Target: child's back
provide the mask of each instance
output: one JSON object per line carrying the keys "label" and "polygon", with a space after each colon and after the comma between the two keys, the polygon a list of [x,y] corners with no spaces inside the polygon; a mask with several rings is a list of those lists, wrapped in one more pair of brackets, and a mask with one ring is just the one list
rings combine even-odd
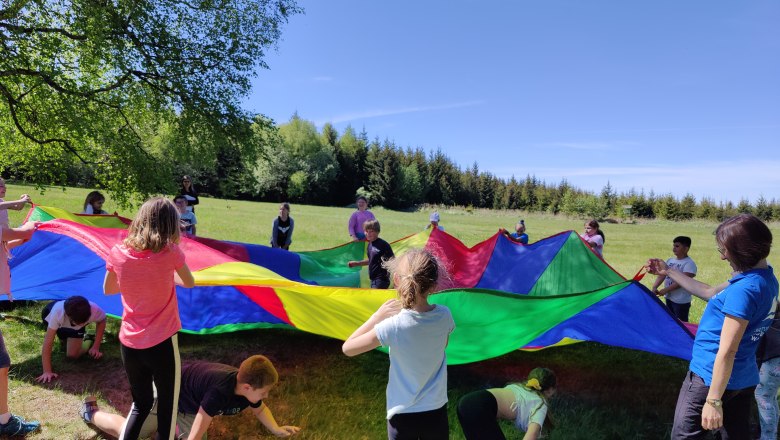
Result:
{"label": "child's back", "polygon": [[398,314],[379,323],[375,328],[379,342],[390,349],[390,368],[387,389],[387,418],[402,412],[418,412],[436,409],[447,403],[447,369],[445,351],[449,335],[455,327],[449,308],[436,304],[431,311],[421,312],[405,308]]}

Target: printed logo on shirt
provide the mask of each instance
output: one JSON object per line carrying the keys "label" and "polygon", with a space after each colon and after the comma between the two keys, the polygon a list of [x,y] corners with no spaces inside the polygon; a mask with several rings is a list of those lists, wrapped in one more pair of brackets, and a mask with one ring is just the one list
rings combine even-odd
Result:
{"label": "printed logo on shirt", "polygon": [[278,230],[283,233],[287,233],[287,232],[290,228],[290,226],[285,227],[279,226],[278,225]]}
{"label": "printed logo on shirt", "polygon": [[241,408],[236,407],[223,410],[219,411],[217,415],[235,415],[241,412],[242,410]]}

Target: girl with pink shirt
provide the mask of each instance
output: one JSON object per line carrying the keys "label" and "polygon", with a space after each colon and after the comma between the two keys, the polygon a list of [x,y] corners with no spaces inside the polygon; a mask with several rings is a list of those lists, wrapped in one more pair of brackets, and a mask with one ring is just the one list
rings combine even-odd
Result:
{"label": "girl with pink shirt", "polygon": [[368,202],[365,196],[358,196],[356,200],[357,211],[353,212],[348,223],[348,232],[352,240],[355,241],[365,240],[366,238],[363,228],[364,223],[369,220],[375,220],[375,217],[372,212],[368,210]]}
{"label": "girl with pink shirt", "polygon": [[605,241],[605,235],[599,228],[599,223],[594,219],[588,221],[584,224],[585,228],[585,232],[579,236],[592,248],[592,249],[598,256],[603,257],[603,248]]}
{"label": "girl with pink shirt", "polygon": [[174,204],[165,198],[153,198],[143,204],[129,227],[126,240],[112,248],[107,259],[107,271],[104,282],[104,293],[109,294],[122,293],[123,315],[119,334],[121,354],[133,397],[131,410],[120,434],[120,440],[137,439],[143,424],[153,405],[156,387],[158,404],[158,439],[174,439],[180,379],[180,358],[176,333],[181,329],[175,287],[174,283],[190,288],[194,286],[194,279],[185,261],[184,255],[179,246],[179,214]]}

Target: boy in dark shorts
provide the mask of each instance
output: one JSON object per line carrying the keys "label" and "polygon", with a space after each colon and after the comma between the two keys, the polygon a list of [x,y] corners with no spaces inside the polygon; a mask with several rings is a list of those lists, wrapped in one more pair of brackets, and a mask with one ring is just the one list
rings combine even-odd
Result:
{"label": "boy in dark shorts", "polygon": [[[43,324],[46,329],[42,351],[43,374],[36,379],[39,383],[47,383],[59,376],[52,369],[51,354],[54,343],[55,335],[65,344],[67,358],[76,359],[87,353],[94,359],[100,359],[102,355],[100,348],[106,325],[106,313],[97,305],[81,296],[72,296],[66,300],[50,302],[42,309],[41,316]],[[93,343],[86,336],[85,327],[92,322],[96,323],[96,330]]]}
{"label": "boy in dark shorts", "polygon": [[[275,420],[271,411],[263,401],[278,381],[278,374],[270,361],[263,355],[254,355],[243,361],[238,369],[225,364],[202,362],[186,364],[182,367],[181,385],[178,403],[177,428],[177,438],[190,440],[205,439],[208,428],[213,418],[218,415],[236,415],[249,406],[258,419],[270,432],[279,437],[286,437],[298,433],[301,428],[294,426],[279,426]],[[125,422],[125,417],[99,410],[95,398],[90,396],[86,398],[80,414],[84,421],[115,437],[119,437]],[[157,429],[155,405],[145,422],[141,431],[141,439],[153,436]]]}
{"label": "boy in dark shorts", "polygon": [[384,262],[394,257],[393,251],[389,243],[379,237],[380,229],[380,223],[376,220],[367,220],[363,226],[368,243],[367,250],[368,259],[358,261],[348,261],[348,267],[365,266],[369,266],[369,277],[371,281],[371,288],[380,289],[387,289],[390,285],[390,278],[389,273],[383,265]]}

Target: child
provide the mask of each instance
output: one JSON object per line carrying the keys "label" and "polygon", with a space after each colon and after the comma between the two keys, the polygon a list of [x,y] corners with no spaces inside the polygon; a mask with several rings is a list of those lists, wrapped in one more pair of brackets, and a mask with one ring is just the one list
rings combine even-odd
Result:
{"label": "child", "polygon": [[348,261],[348,267],[363,266],[369,265],[369,277],[371,281],[371,288],[381,289],[385,289],[389,288],[390,282],[389,274],[383,263],[395,256],[389,243],[378,237],[380,230],[380,223],[376,220],[369,220],[364,223],[365,238],[368,242],[367,251],[368,258],[360,261]]}
{"label": "child", "polygon": [[189,211],[188,208],[187,200],[184,195],[178,195],[173,198],[180,217],[180,231],[192,235],[196,235],[196,228],[197,220],[193,211]]}
{"label": "child", "polygon": [[[287,437],[299,432],[301,428],[294,426],[278,426],[270,409],[263,401],[278,381],[278,374],[271,362],[263,355],[254,355],[243,361],[238,369],[228,365],[216,363],[197,362],[183,366],[181,392],[179,396],[179,411],[176,424],[181,439],[203,439],[212,420],[217,415],[235,415],[250,406],[256,418],[273,434],[279,437]],[[118,436],[125,419],[118,415],[99,410],[95,398],[90,396],[85,401],[81,414],[84,421],[113,436]],[[141,432],[142,437],[152,436],[158,427],[152,414]]]}
{"label": "child", "polygon": [[[35,379],[39,382],[47,383],[59,376],[53,372],[51,361],[51,353],[54,342],[55,335],[66,344],[66,356],[71,359],[76,359],[88,352],[91,357],[98,359],[102,357],[100,348],[106,325],[106,313],[97,305],[81,296],[72,296],[65,301],[52,301],[44,307],[41,313],[43,324],[47,329],[43,344],[42,353],[43,374]],[[93,322],[97,323],[94,343],[85,340],[85,326]]]}
{"label": "child", "polygon": [[[678,319],[684,322],[688,322],[691,303],[691,294],[669,277],[659,275],[653,284],[652,291],[657,295],[666,297],[666,305]],[[667,260],[666,263],[668,267],[673,268],[692,278],[696,276],[697,266],[688,255],[691,244],[691,239],[686,236],[679,236],[674,238],[673,243],[673,251],[674,257]],[[661,289],[657,289],[663,281],[664,287]]]}
{"label": "child", "polygon": [[440,220],[440,216],[438,212],[434,211],[430,216],[429,219],[430,223],[426,226],[426,229],[437,229],[441,231],[445,231],[443,227],[439,225]]}
{"label": "child", "polygon": [[[8,403],[8,375],[11,362],[6,348],[1,329],[0,330],[0,436],[26,435],[39,429],[41,424],[36,421],[25,421],[21,416],[10,414]],[[10,272],[7,262],[7,248],[20,244],[29,239],[39,222],[28,222],[18,228],[12,229],[0,224],[0,295],[7,295],[12,302],[10,290]],[[1,192],[4,196],[4,183],[0,178],[0,182],[3,186]]]}
{"label": "child", "polygon": [[346,355],[353,356],[366,352],[380,346],[389,347],[390,367],[387,389],[387,426],[389,439],[405,438],[447,439],[449,435],[447,408],[447,365],[445,351],[449,336],[455,326],[451,313],[446,306],[429,304],[428,297],[436,288],[440,271],[439,261],[429,252],[421,249],[411,249],[399,258],[388,261],[399,298],[389,300],[346,340],[342,348]]}
{"label": "child", "polygon": [[511,234],[510,238],[523,244],[528,244],[529,236],[525,233],[526,229],[525,224],[523,218],[516,224],[515,229],[516,232]]}
{"label": "child", "polygon": [[188,288],[194,286],[194,279],[185,261],[184,254],[177,244],[179,240],[179,215],[173,203],[165,198],[158,197],[149,200],[143,204],[129,227],[126,239],[112,248],[107,259],[104,291],[107,295],[122,292],[123,314],[119,335],[121,355],[130,385],[133,402],[127,421],[120,434],[120,439],[137,439],[144,421],[154,403],[154,387],[157,391],[159,434],[160,439],[173,439],[174,435],[180,377],[180,359],[176,334],[181,328],[174,282]]}
{"label": "child", "polygon": [[506,439],[496,419],[503,419],[512,420],[516,428],[525,432],[524,440],[535,440],[539,438],[545,421],[550,419],[547,416],[550,398],[555,394],[557,381],[555,374],[547,368],[534,368],[529,374],[527,379],[521,383],[511,383],[502,388],[495,388],[477,391],[467,394],[460,399],[457,410],[457,415],[467,440],[480,439]]}
{"label": "child", "polygon": [[272,230],[272,235],[270,243],[272,248],[279,248],[288,250],[292,240],[292,236],[294,228],[294,220],[289,216],[290,210],[290,204],[285,202],[280,205],[279,212],[279,216],[274,220]]}
{"label": "child", "polygon": [[599,224],[594,218],[585,223],[585,232],[579,236],[593,249],[593,250],[599,257],[603,257],[603,248],[605,241],[605,235],[599,228]]}
{"label": "child", "polygon": [[365,240],[366,237],[362,229],[362,227],[367,220],[375,220],[375,215],[368,209],[368,202],[365,196],[358,196],[356,199],[356,203],[357,211],[353,212],[348,222],[348,233],[353,241],[358,241]]}
{"label": "child", "polygon": [[0,227],[9,227],[9,218],[7,210],[12,209],[18,211],[22,209],[27,203],[32,203],[30,196],[26,194],[22,195],[18,201],[5,201],[4,199],[7,189],[4,179],[0,178]]}
{"label": "child", "polygon": [[84,203],[82,214],[104,215],[109,213],[101,209],[105,201],[105,197],[98,191],[91,191],[87,196]]}

